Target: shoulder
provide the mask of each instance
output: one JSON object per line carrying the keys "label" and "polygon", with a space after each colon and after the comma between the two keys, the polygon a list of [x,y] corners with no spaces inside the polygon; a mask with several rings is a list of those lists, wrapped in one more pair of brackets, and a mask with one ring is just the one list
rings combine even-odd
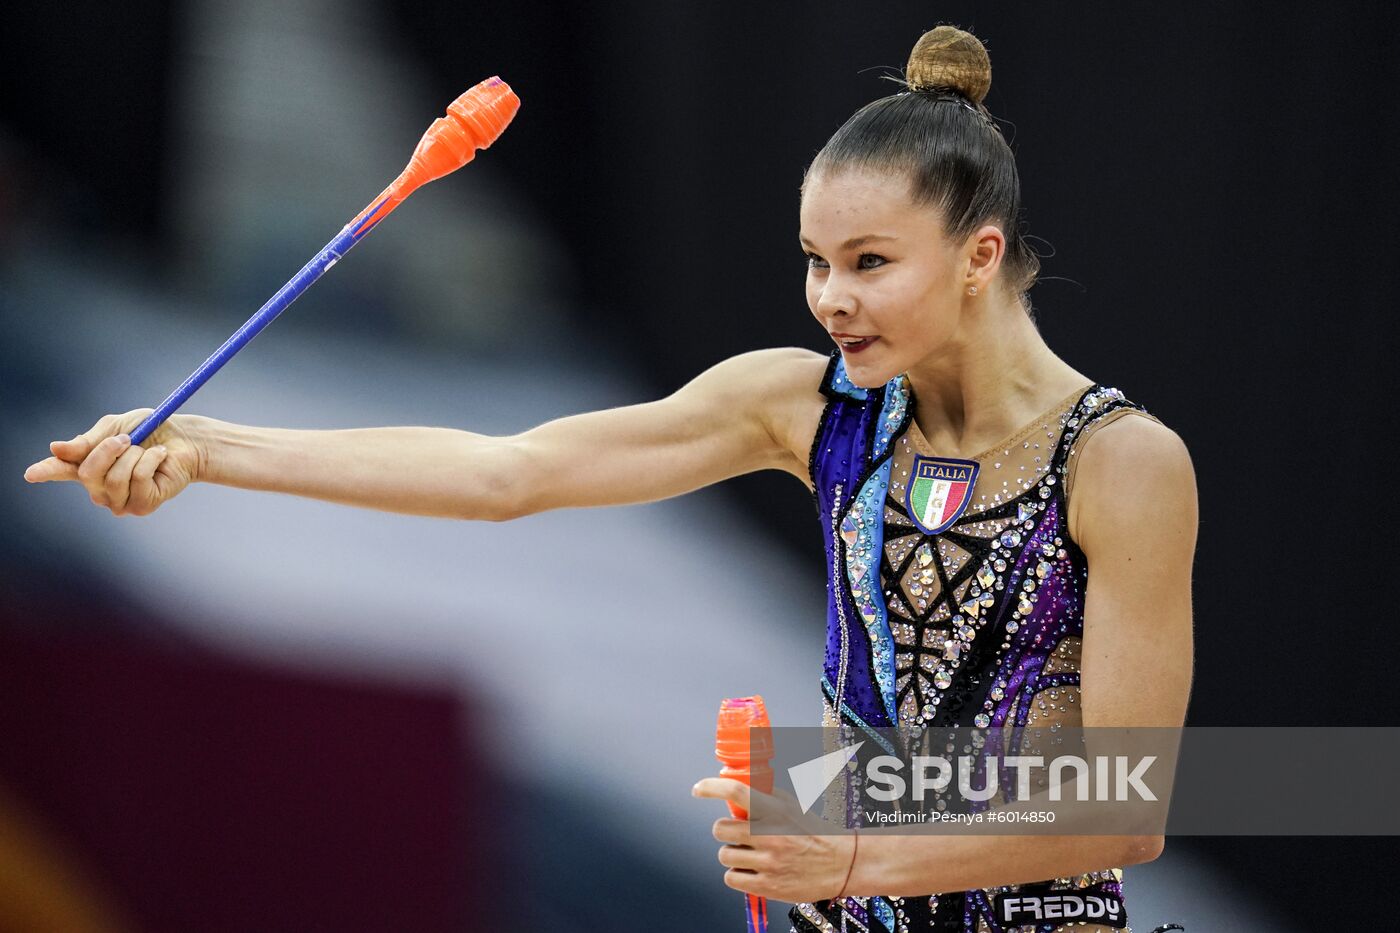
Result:
{"label": "shoulder", "polygon": [[1189,451],[1181,436],[1158,420],[1139,411],[1130,410],[1097,428],[1075,447],[1075,476],[1069,516],[1070,534],[1088,552],[1097,544],[1110,545],[1124,535],[1145,533],[1153,528],[1180,533],[1190,529],[1193,540],[1197,514],[1197,495],[1194,469]]}
{"label": "shoulder", "polygon": [[754,431],[762,431],[775,453],[773,467],[793,474],[807,483],[807,455],[820,422],[826,401],[821,389],[830,365],[830,357],[795,346],[750,351],[730,357],[709,368],[678,393],[695,399],[692,408],[703,409],[709,418],[739,418],[751,421]]}
{"label": "shoulder", "polygon": [[798,394],[809,391],[817,394],[829,361],[828,357],[811,350],[795,347],[781,347],[760,349],[739,354],[716,364],[712,372],[722,371],[736,382],[736,386],[755,393]]}
{"label": "shoulder", "polygon": [[702,372],[679,390],[676,394],[704,400],[708,403],[724,402],[739,406],[745,411],[760,411],[777,400],[802,395],[807,392],[817,395],[826,359],[819,354],[801,348],[788,347],[754,350],[723,359]]}
{"label": "shoulder", "polygon": [[809,455],[828,400],[823,393],[823,386],[830,374],[834,357],[799,348],[789,347],[763,351],[770,370],[768,390],[765,394],[764,416],[772,436],[784,452],[783,470],[797,476],[810,490]]}
{"label": "shoulder", "polygon": [[1099,480],[1114,477],[1130,480],[1129,474],[1135,471],[1178,476],[1192,475],[1191,459],[1185,443],[1176,432],[1156,418],[1135,410],[1123,410],[1124,415],[1139,415],[1117,418],[1094,431],[1078,446],[1079,471],[1082,477],[1093,476]]}
{"label": "shoulder", "polygon": [[729,357],[709,367],[681,391],[703,397],[711,403],[722,402],[731,414],[737,411],[754,414],[768,419],[785,411],[788,407],[806,402],[821,404],[820,388],[828,362],[827,357],[803,348],[785,347],[755,350]]}

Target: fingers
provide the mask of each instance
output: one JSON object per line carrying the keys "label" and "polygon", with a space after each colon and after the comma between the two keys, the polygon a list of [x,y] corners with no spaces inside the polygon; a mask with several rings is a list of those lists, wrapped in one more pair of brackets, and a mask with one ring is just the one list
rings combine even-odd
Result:
{"label": "fingers", "polygon": [[99,419],[89,430],[68,441],[55,441],[50,443],[50,450],[57,458],[76,464],[82,463],[95,447],[104,440],[119,432],[121,415],[109,414]]}
{"label": "fingers", "polygon": [[761,876],[754,871],[739,869],[731,869],[725,872],[723,880],[728,887],[746,893],[763,894],[759,880]]}
{"label": "fingers", "polygon": [[763,852],[745,846],[725,845],[718,850],[717,856],[720,863],[728,868],[754,872],[766,866],[767,860]]}
{"label": "fingers", "polygon": [[719,818],[713,825],[712,832],[713,836],[717,841],[740,845],[746,845],[750,844],[751,827],[749,821],[730,818]]}
{"label": "fingers", "polygon": [[714,777],[702,779],[692,787],[692,796],[725,799],[746,811],[750,811],[750,789],[748,785],[732,778]]}
{"label": "fingers", "polygon": [[29,466],[25,471],[24,476],[25,480],[31,483],[39,483],[55,481],[74,481],[78,479],[78,466],[57,457],[50,457]]}
{"label": "fingers", "polygon": [[147,451],[139,446],[135,447],[127,445],[103,478],[102,483],[109,507],[116,516],[125,513],[130,493],[132,474],[138,462]]}
{"label": "fingers", "polygon": [[132,447],[126,434],[104,439],[79,466],[56,456],[38,462],[25,469],[25,479],[32,483],[67,480],[81,482],[87,490],[93,503],[111,509],[114,515],[147,515],[154,511],[166,497],[171,478],[158,474],[168,455],[168,449],[162,445],[150,448]]}
{"label": "fingers", "polygon": [[800,803],[792,793],[780,787],[776,787],[769,794],[778,799],[792,809],[794,812],[801,813],[802,809]]}
{"label": "fingers", "polygon": [[132,472],[126,509],[128,513],[139,516],[146,515],[155,510],[162,500],[155,478],[160,464],[166,459],[167,449],[163,446],[158,446],[143,451]]}
{"label": "fingers", "polygon": [[110,505],[105,485],[106,475],[118,458],[129,448],[129,438],[125,434],[103,440],[87,455],[78,468],[78,479],[87,490],[94,504],[105,507]]}

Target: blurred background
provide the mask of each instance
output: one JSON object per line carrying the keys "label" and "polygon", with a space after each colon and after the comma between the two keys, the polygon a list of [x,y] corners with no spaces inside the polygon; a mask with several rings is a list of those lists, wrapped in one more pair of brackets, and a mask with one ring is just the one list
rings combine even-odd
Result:
{"label": "blurred background", "polygon": [[[123,3],[17,1],[0,12],[0,370],[0,931],[491,930],[612,931],[741,929],[741,899],[724,885],[708,828],[724,807],[688,796],[694,780],[713,773],[713,721],[721,697],[762,693],[779,724],[817,723],[824,612],[820,527],[807,491],[788,475],[761,474],[653,506],[551,513],[497,526],[415,518],[202,486],[152,517],[115,519],[71,485],[27,486],[22,469],[106,413],[155,404],[398,173],[423,129],[466,87],[499,73],[525,101],[513,127],[467,170],[420,192],[199,394],[187,410],[244,423],[313,428],[427,423],[503,435],[570,413],[658,398],[730,354],[781,344],[830,350],[804,306],[796,195],[805,164],[853,109],[882,94],[922,30],[947,21],[977,32],[995,65],[988,103],[1017,149],[1029,227],[1046,258],[1033,298],[1048,343],[1077,368],[1144,404],[1187,440],[1197,467],[1202,511],[1196,582],[1197,668],[1189,722],[1201,725],[1395,725],[1395,613],[1380,579],[1394,560],[1388,406],[1394,397],[1396,12],[1378,1],[1302,11],[1248,5],[892,4],[412,3],[399,0],[129,0]],[[1331,930],[1372,919],[1357,894],[1384,884],[1385,838],[1171,838],[1161,860],[1127,871],[1126,899],[1136,928],[1181,920],[1189,930]]]}

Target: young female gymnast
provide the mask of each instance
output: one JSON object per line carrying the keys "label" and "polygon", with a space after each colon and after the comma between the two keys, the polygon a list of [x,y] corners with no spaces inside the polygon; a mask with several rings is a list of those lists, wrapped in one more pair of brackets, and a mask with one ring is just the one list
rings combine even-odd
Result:
{"label": "young female gymnast", "polygon": [[[1120,392],[1080,373],[1047,348],[1033,321],[1027,296],[1039,264],[1018,231],[1019,181],[1012,151],[982,104],[991,80],[983,44],[967,32],[942,25],[920,37],[906,71],[906,89],[861,108],[838,130],[810,165],[801,190],[800,240],[809,261],[806,289],[810,311],[836,344],[830,358],[797,348],[761,350],[726,359],[662,401],[562,418],[509,438],[427,426],[311,431],[249,427],[178,413],[139,448],[127,436],[150,409],[107,416],[25,472],[31,482],[75,480],[115,515],[148,515],[195,481],[281,492],[402,513],[500,521],[553,509],[653,502],[759,469],[784,470],[805,483],[822,516],[829,595],[823,722],[853,726],[1182,726],[1192,666],[1190,579],[1198,513],[1192,464],[1180,438]],[[724,818],[714,824],[727,885],[789,902],[795,931],[1108,930],[1126,922],[1017,925],[997,911],[1010,894],[1091,894],[1121,908],[1121,867],[1157,857],[1162,836],[751,835],[747,822]],[[699,781],[694,793],[751,805],[746,785],[715,776]]]}

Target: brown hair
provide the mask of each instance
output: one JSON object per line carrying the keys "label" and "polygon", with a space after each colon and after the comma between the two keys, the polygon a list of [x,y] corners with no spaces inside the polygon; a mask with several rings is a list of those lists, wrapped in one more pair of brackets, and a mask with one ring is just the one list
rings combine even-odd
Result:
{"label": "brown hair", "polygon": [[1040,261],[1019,229],[1021,209],[1020,185],[1013,152],[983,102],[991,83],[991,64],[985,47],[973,34],[949,25],[941,25],[921,35],[911,53],[901,83],[907,90],[871,102],[853,114],[822,148],[809,167],[805,177],[849,168],[908,173],[915,203],[935,205],[941,213],[947,238],[959,242],[985,223],[994,222],[1003,230],[1007,246],[1002,268],[1006,285],[1031,314],[1027,293],[1039,275]]}

